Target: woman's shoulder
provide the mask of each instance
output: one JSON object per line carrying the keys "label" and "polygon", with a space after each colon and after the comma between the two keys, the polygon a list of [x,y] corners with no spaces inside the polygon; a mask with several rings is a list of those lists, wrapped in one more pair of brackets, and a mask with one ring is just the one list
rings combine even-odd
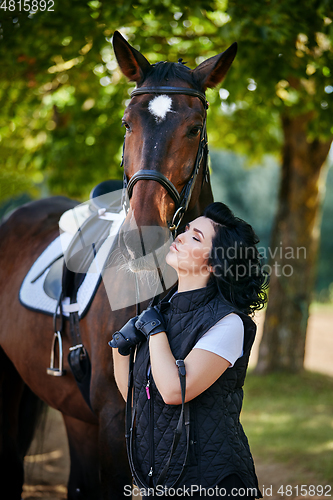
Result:
{"label": "woman's shoulder", "polygon": [[232,312],[215,323],[198,341],[194,347],[212,352],[228,360],[231,364],[232,367],[236,360],[241,356],[243,351],[244,331],[244,327],[242,319],[237,314]]}
{"label": "woman's shoulder", "polygon": [[238,315],[238,313],[242,314],[242,312],[238,309],[236,305],[229,302],[223,296],[216,287],[215,289],[216,291],[209,304],[213,317],[215,317],[217,323],[221,317],[225,317],[231,314]]}
{"label": "woman's shoulder", "polygon": [[230,331],[234,332],[244,333],[244,324],[240,316],[236,312],[231,312],[220,319],[209,329],[207,333],[210,332],[220,331],[218,332],[226,331]]}

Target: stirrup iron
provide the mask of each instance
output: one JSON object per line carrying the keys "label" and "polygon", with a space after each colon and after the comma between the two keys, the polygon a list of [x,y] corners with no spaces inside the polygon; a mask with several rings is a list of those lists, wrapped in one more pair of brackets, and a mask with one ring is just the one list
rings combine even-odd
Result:
{"label": "stirrup iron", "polygon": [[[66,374],[66,370],[63,369],[63,356],[62,339],[60,331],[58,331],[54,333],[51,351],[50,366],[46,371],[48,375],[60,377],[60,376],[64,376]],[[58,361],[59,359],[58,367],[54,366],[55,357],[56,343],[58,343]]]}

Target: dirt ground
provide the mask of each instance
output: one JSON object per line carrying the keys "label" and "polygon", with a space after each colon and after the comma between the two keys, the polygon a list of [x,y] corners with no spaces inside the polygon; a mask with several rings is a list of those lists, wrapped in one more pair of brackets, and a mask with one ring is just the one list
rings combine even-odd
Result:
{"label": "dirt ground", "polygon": [[[69,458],[67,440],[61,414],[55,410],[49,409],[44,434],[45,438],[42,444],[40,432],[38,432],[32,444],[29,454],[25,459],[25,472],[26,478],[22,498],[26,500],[53,500],[66,499],[67,491],[66,485],[69,472]],[[305,367],[310,370],[321,372],[333,376],[333,365],[332,361],[333,345],[332,325],[333,321],[333,309],[313,310],[310,317],[306,348]],[[285,465],[277,463],[262,463],[254,457],[257,472],[264,496],[273,500],[279,500],[283,497],[278,492],[281,485],[292,485],[291,495],[286,495],[289,499],[296,498],[296,486],[301,484],[312,485],[320,484],[316,477],[309,475],[308,471],[297,469],[289,470]],[[257,316],[258,334],[251,356],[250,365],[255,366],[258,354],[258,346],[260,341],[264,317],[262,313]],[[310,494],[301,498],[314,500],[321,497]],[[333,496],[333,486],[329,496]]]}

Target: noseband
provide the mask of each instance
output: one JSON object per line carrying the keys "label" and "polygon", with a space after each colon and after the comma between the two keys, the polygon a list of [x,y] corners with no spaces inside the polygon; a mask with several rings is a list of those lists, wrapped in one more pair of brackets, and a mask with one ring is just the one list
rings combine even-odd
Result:
{"label": "noseband", "polygon": [[[188,207],[195,183],[202,161],[204,160],[204,180],[207,176],[208,172],[207,158],[208,152],[206,124],[206,112],[205,114],[204,121],[200,136],[200,141],[193,170],[189,179],[179,194],[177,190],[168,178],[158,171],[141,169],[133,175],[129,181],[124,171],[124,195],[127,191],[128,198],[131,198],[134,186],[139,180],[154,180],[160,183],[166,190],[171,197],[175,204],[175,212],[169,230],[175,234],[183,217]],[[131,94],[131,98],[143,94],[181,94],[188,95],[199,98],[202,102],[206,111],[209,106],[204,93],[194,89],[179,87],[173,87],[163,86],[161,87],[147,87],[134,89]],[[123,196],[123,201],[127,212],[128,207],[126,207],[125,196]],[[122,166],[124,161],[124,152],[125,142],[124,140]]]}

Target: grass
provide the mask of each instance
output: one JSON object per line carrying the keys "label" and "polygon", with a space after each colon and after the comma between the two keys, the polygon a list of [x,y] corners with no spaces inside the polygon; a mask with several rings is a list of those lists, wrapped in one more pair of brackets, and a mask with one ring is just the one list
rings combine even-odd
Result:
{"label": "grass", "polygon": [[296,465],[316,475],[318,479],[333,484],[333,378],[323,375],[306,371],[299,375],[289,374],[272,374],[264,376],[259,376],[249,371],[245,384],[245,394],[241,420],[250,443],[252,454],[263,461],[284,463],[289,467]]}

